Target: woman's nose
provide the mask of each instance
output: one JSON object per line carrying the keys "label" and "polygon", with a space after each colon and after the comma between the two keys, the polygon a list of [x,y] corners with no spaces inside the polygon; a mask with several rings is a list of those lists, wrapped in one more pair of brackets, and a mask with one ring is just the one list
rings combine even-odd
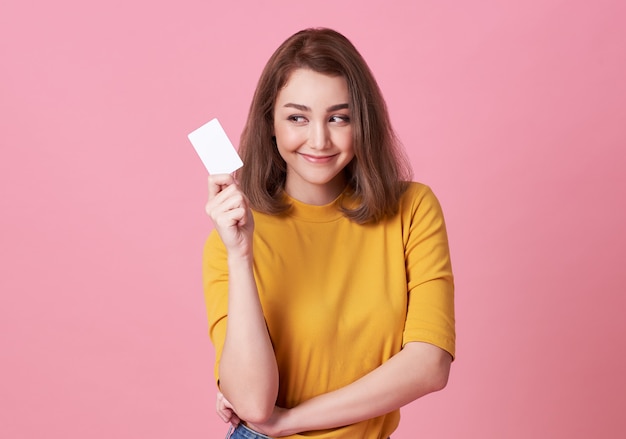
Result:
{"label": "woman's nose", "polygon": [[310,125],[311,129],[309,140],[310,146],[314,149],[323,149],[327,148],[330,144],[330,140],[328,131],[326,125],[322,123],[315,123]]}

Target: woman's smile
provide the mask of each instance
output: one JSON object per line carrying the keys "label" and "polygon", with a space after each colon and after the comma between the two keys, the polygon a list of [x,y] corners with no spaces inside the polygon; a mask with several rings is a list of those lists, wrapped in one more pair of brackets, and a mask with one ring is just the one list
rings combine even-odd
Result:
{"label": "woman's smile", "polygon": [[319,155],[302,153],[298,153],[300,156],[309,162],[315,164],[327,164],[339,155],[339,153],[330,155]]}

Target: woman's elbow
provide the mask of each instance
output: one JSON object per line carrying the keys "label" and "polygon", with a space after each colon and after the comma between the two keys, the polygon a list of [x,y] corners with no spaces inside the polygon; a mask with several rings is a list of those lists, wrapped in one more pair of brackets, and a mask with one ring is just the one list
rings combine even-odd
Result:
{"label": "woman's elbow", "polygon": [[266,422],[270,418],[272,414],[274,409],[274,405],[268,405],[254,404],[256,405],[245,406],[237,409],[236,412],[239,418],[244,420],[253,424],[262,424]]}
{"label": "woman's elbow", "polygon": [[263,423],[269,419],[273,414],[278,394],[278,373],[264,379],[256,377],[245,377],[245,379],[240,377],[228,376],[220,380],[220,387],[222,392],[232,405],[232,408],[239,418],[252,423],[259,424]]}
{"label": "woman's elbow", "polygon": [[261,424],[267,421],[271,416],[274,410],[277,394],[264,388],[263,390],[249,388],[242,392],[240,388],[238,393],[230,392],[224,388],[225,395],[231,395],[231,399],[229,399],[232,404],[232,408],[239,418],[254,424]]}
{"label": "woman's elbow", "polygon": [[404,348],[411,357],[411,363],[419,366],[414,369],[415,373],[414,378],[417,392],[423,395],[441,390],[445,388],[448,382],[452,359],[451,355],[444,350],[436,346],[426,343],[409,343]]}
{"label": "woman's elbow", "polygon": [[431,392],[436,392],[444,389],[447,385],[450,371],[450,366],[446,367],[442,367],[440,368],[432,374],[431,387]]}
{"label": "woman's elbow", "polygon": [[450,373],[452,359],[447,352],[442,352],[441,357],[430,366],[429,381],[430,392],[436,392],[442,390],[447,386]]}

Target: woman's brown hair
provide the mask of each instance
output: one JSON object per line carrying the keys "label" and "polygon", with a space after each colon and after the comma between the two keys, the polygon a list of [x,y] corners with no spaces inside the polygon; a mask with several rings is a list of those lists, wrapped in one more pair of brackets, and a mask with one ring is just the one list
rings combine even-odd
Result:
{"label": "woman's brown hair", "polygon": [[334,30],[322,28],[302,30],[288,38],[275,52],[268,61],[260,77],[251,105],[247,121],[240,140],[239,152],[245,165],[237,173],[241,187],[255,210],[270,214],[285,213],[289,208],[282,194],[286,178],[287,168],[273,141],[274,107],[278,93],[286,84],[292,72],[301,68],[309,69],[322,74],[342,76],[347,82],[350,99],[351,122],[353,126],[353,147],[355,156],[345,169],[348,185],[353,194],[352,198],[357,201],[356,205],[342,208],[345,216],[358,223],[374,222],[397,212],[400,197],[406,188],[406,183],[411,177],[410,167],[391,126],[385,101],[374,77],[363,58],[348,39]]}

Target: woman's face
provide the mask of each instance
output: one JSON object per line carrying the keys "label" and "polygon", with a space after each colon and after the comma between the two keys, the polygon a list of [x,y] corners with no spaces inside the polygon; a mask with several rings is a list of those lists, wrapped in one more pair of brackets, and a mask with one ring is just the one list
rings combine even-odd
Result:
{"label": "woman's face", "polygon": [[330,203],[341,193],[346,183],[343,169],[354,158],[352,128],[347,82],[342,76],[330,76],[307,69],[298,69],[293,72],[277,97],[274,110],[274,132],[279,153],[286,162],[287,170],[285,189],[290,196],[305,203],[320,205]]}

